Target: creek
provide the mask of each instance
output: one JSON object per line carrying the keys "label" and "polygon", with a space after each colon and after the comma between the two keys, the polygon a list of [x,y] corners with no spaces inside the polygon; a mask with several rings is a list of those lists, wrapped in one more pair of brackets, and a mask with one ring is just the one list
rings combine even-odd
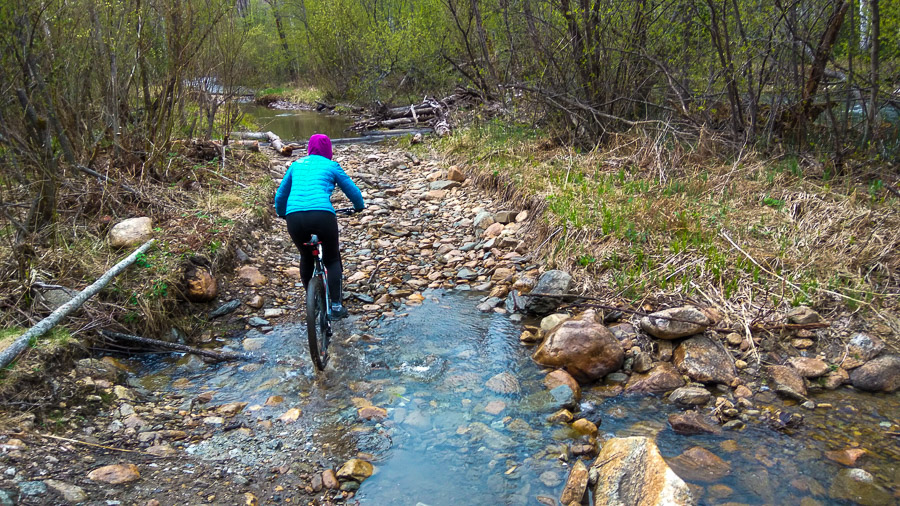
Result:
{"label": "creek", "polygon": [[287,142],[304,140],[317,133],[327,135],[332,139],[360,137],[359,133],[347,129],[354,123],[350,117],[338,115],[324,114],[308,110],[289,110],[271,109],[251,102],[240,105],[243,113],[253,118],[259,125],[261,130],[274,132]]}
{"label": "creek", "polygon": [[[566,450],[580,438],[565,425],[547,423],[547,416],[557,409],[541,382],[546,372],[530,360],[531,349],[520,344],[518,337],[527,321],[515,322],[507,315],[476,311],[479,295],[459,290],[424,291],[426,299],[421,305],[402,306],[393,316],[363,328],[352,318],[339,324],[332,347],[332,361],[325,373],[316,376],[309,361],[304,325],[297,323],[278,325],[265,335],[253,329],[248,336],[236,336],[227,348],[239,349],[242,337],[264,337],[265,363],[206,366],[186,358],[150,359],[141,363],[135,382],[146,389],[175,392],[188,396],[215,389],[217,402],[248,402],[250,419],[275,420],[289,406],[299,407],[303,413],[297,429],[273,433],[264,441],[240,440],[239,431],[225,432],[188,450],[200,458],[241,460],[244,465],[254,465],[254,453],[310,448],[336,464],[360,454],[374,463],[377,472],[359,488],[356,497],[362,504],[535,504],[535,497],[558,498],[574,458]],[[823,457],[825,451],[859,446],[869,451],[856,465],[873,474],[877,484],[888,487],[900,480],[900,451],[888,431],[900,412],[898,395],[864,394],[845,389],[814,395],[815,402],[833,407],[808,410],[768,395],[753,400],[757,408],[802,413],[804,422],[790,431],[778,430],[751,420],[743,430],[727,431],[719,436],[681,436],[667,425],[667,415],[682,410],[659,396],[609,396],[616,386],[604,381],[584,388],[580,412],[599,425],[600,439],[638,435],[653,437],[667,460],[694,446],[704,447],[724,460],[715,479],[685,479],[705,494],[700,504],[798,504],[804,499],[809,504],[849,504],[833,498],[832,480],[844,466]],[[513,374],[520,387],[506,394],[494,392],[485,383],[504,371]],[[387,409],[387,417],[379,421],[359,421],[356,408],[369,403]],[[278,406],[264,405],[274,396],[284,397]],[[712,388],[713,395],[731,395]]]}

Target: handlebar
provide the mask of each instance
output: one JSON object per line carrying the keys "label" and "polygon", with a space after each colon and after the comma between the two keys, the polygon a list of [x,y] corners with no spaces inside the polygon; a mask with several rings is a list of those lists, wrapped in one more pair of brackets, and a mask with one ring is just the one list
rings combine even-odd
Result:
{"label": "handlebar", "polygon": [[336,214],[348,216],[354,214],[358,212],[355,208],[341,208],[335,210]]}

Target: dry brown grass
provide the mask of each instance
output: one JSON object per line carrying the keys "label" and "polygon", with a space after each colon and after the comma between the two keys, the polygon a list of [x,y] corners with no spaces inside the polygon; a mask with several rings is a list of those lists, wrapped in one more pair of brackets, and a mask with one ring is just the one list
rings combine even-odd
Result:
{"label": "dry brown grass", "polygon": [[[164,339],[174,327],[191,336],[202,324],[191,316],[197,310],[181,298],[182,264],[191,256],[200,255],[209,260],[214,272],[227,269],[233,253],[232,243],[253,227],[264,225],[269,215],[269,201],[273,184],[267,170],[269,161],[265,156],[240,153],[242,157],[229,159],[224,171],[216,164],[175,156],[168,162],[160,180],[137,176],[121,181],[138,190],[139,196],[71,174],[60,191],[58,221],[44,233],[28,239],[23,246],[14,247],[13,235],[7,234],[0,243],[0,268],[3,272],[0,322],[4,327],[19,326],[29,327],[48,312],[32,301],[32,288],[37,281],[79,289],[92,282],[130,251],[117,251],[107,247],[106,236],[111,225],[127,217],[148,216],[153,220],[158,245],[119,276],[66,323],[74,336],[90,336],[96,328],[108,328]],[[9,183],[4,189],[4,201],[26,200],[29,190]],[[228,180],[241,180],[247,187],[241,188]],[[8,224],[0,222],[0,229]]]}
{"label": "dry brown grass", "polygon": [[668,131],[639,130],[613,137],[608,143],[586,154],[555,145],[530,129],[493,124],[460,132],[436,146],[447,162],[461,165],[498,196],[529,209],[546,210],[533,231],[538,253],[550,266],[568,269],[575,274],[581,290],[632,304],[679,298],[719,308],[741,322],[775,318],[795,304],[809,304],[830,317],[860,310],[875,315],[900,335],[897,312],[900,307],[900,202],[872,182],[889,177],[889,167],[856,167],[856,176],[832,177],[829,165],[809,157],[763,156],[753,150],[736,148],[705,131],[685,142]]}

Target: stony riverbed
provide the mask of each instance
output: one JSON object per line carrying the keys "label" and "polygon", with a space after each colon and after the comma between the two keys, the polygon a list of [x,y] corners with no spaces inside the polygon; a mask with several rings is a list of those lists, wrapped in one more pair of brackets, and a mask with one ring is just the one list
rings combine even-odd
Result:
{"label": "stony riverbed", "polygon": [[[698,504],[896,504],[900,454],[896,443],[900,405],[897,393],[864,393],[844,385],[859,365],[840,361],[839,343],[863,333],[869,354],[890,329],[835,322],[832,328],[792,331],[752,341],[738,334],[708,333],[669,340],[650,337],[634,317],[593,313],[538,318],[514,312],[545,271],[529,254],[535,246],[536,217],[527,209],[509,207],[473,185],[461,170],[375,146],[338,147],[335,157],[364,189],[369,211],[341,221],[347,295],[352,317],[338,326],[331,368],[323,375],[314,374],[306,352],[297,256],[280,220],[272,230],[258,230],[240,248],[241,267],[228,277],[219,276],[221,302],[239,300],[235,311],[215,319],[218,325],[204,336],[208,344],[251,353],[264,360],[210,365],[192,356],[88,360],[59,382],[72,384],[85,396],[61,408],[54,426],[35,426],[24,413],[4,436],[0,503],[170,504],[303,503],[359,502],[373,504],[554,504],[571,492],[579,461],[601,463],[606,442],[635,435],[649,438]],[[532,361],[536,341],[558,339],[571,327],[593,330],[602,325],[622,357],[598,377],[576,382]],[[826,369],[817,376],[799,374],[821,362]],[[272,165],[273,178],[283,173],[284,159]],[[710,358],[694,368],[691,356]],[[891,355],[879,348],[868,360]],[[785,371],[764,366],[786,363]]]}

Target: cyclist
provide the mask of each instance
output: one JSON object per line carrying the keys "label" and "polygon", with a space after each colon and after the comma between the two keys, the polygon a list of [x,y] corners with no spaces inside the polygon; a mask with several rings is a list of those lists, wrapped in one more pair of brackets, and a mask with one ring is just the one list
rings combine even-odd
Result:
{"label": "cyclist", "polygon": [[333,318],[342,318],[348,315],[342,304],[342,265],[338,238],[339,234],[335,210],[330,200],[331,195],[337,185],[351,201],[356,211],[360,211],[366,207],[360,190],[338,163],[332,160],[333,152],[330,138],[322,134],[315,134],[309,138],[307,156],[297,160],[290,165],[275,195],[274,203],[277,216],[286,219],[289,235],[301,254],[300,270],[303,286],[307,288],[314,269],[312,252],[301,245],[309,240],[311,235],[316,233],[322,244],[323,263],[328,272],[328,288]]}

